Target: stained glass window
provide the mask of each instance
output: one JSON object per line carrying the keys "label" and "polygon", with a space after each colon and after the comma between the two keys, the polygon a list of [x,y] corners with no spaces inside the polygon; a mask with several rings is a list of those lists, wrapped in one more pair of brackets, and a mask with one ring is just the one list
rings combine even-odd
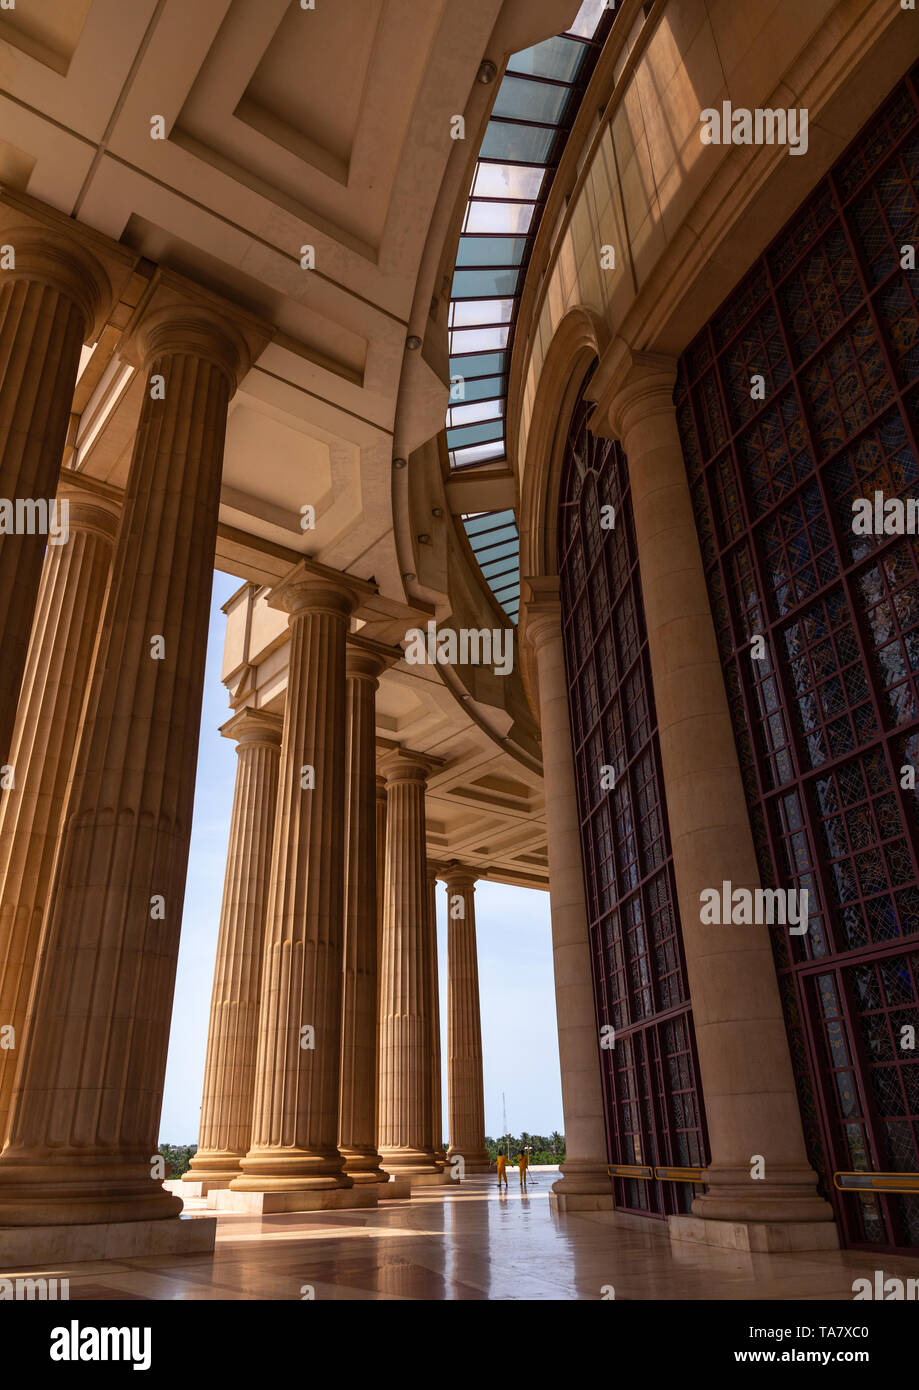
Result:
{"label": "stained glass window", "polygon": [[[916,498],[919,383],[918,272],[901,268],[901,247],[919,244],[919,100],[914,72],[900,86],[681,358],[675,401],[743,776],[764,883],[809,891],[809,930],[801,937],[772,933],[808,1146],[848,1243],[902,1249],[919,1246],[919,1197],[839,1193],[830,1181],[834,1170],[919,1171],[919,1058],[900,1044],[900,1029],[918,1017],[917,954],[904,949],[919,933],[919,796],[902,773],[919,765],[919,536],[854,532],[852,503],[860,498]],[[762,376],[765,388],[751,393],[752,377]]]}

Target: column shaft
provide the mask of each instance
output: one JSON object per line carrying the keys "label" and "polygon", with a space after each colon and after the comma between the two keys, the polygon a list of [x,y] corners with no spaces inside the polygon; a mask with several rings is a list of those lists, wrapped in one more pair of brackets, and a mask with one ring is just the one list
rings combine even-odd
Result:
{"label": "column shaft", "polygon": [[210,1014],[198,1149],[184,1178],[223,1187],[237,1174],[250,1145],[261,976],[279,765],[282,722],[280,716],[243,708],[220,731],[225,736],[237,739],[237,768]]}
{"label": "column shaft", "polygon": [[26,1012],[70,771],[89,685],[101,613],[109,579],[119,508],[113,499],[80,488],[77,478],[62,483],[57,497],[68,506],[69,540],[47,547],[10,756],[15,780],[4,796],[0,813],[0,1024],[13,1026],[14,1048],[0,1050],[0,1146],[6,1137],[15,1070],[25,1037]]}
{"label": "column shaft", "polygon": [[425,935],[428,952],[429,1007],[431,1026],[432,1084],[432,1144],[435,1157],[439,1164],[447,1163],[443,1143],[442,1056],[441,1042],[439,972],[436,899],[437,874],[433,865],[427,865],[428,896],[427,901],[428,923]]}
{"label": "column shaft", "polygon": [[448,1062],[450,1135],[448,1157],[462,1155],[466,1173],[487,1171],[490,1165],[485,1145],[484,1085],[474,899],[475,879],[472,873],[463,871],[461,865],[447,868],[448,970]]}
{"label": "column shaft", "polygon": [[28,1225],[149,1219],[177,1214],[181,1204],[153,1178],[190,831],[227,404],[241,362],[239,340],[230,325],[184,304],[149,317],[139,345],[144,373],[165,386],[144,396],[90,697],[51,887],[7,1145],[0,1158],[0,1224]]}
{"label": "column shaft", "polygon": [[608,1206],[612,1205],[599,1060],[599,1040],[594,999],[580,839],[557,584],[557,580],[529,580],[530,589],[540,601],[528,603],[526,635],[536,649],[550,889],[550,903],[566,1157],[552,1191],[563,1208]]}
{"label": "column shaft", "polygon": [[[700,892],[730,879],[734,886],[756,887],[759,879],[672,396],[675,370],[672,364],[633,358],[611,408],[611,420],[627,454],[678,899],[711,1154],[704,1194],[692,1203],[697,1216],[725,1221],[832,1221],[832,1209],[816,1194],[816,1180],[807,1160],[768,930],[700,924]],[[765,1179],[751,1179],[752,1155],[765,1156]]]}
{"label": "column shaft", "polygon": [[387,779],[387,811],[382,960],[380,1068],[379,1079],[379,1146],[385,1170],[392,1173],[430,1174],[440,1172],[433,1150],[432,1028],[430,1015],[429,894],[426,872],[425,789],[428,764],[407,754],[384,762]]}
{"label": "column shaft", "polygon": [[347,1174],[356,1182],[384,1182],[376,1145],[375,1102],[378,990],[377,967],[378,944],[377,923],[378,912],[376,827],[377,823],[375,692],[385,662],[365,648],[349,645],[346,666],[346,815],[344,949],[339,1146]]}
{"label": "column shaft", "polygon": [[349,616],[357,601],[356,591],[370,589],[342,575],[315,576],[309,562],[302,562],[274,590],[270,602],[290,614],[288,678],[262,983],[251,1146],[231,1187],[238,1191],[320,1190],[351,1186],[338,1149],[341,1054],[345,821],[345,648]]}
{"label": "column shaft", "polygon": [[[88,326],[86,313],[73,294],[37,279],[9,279],[5,273],[0,289],[0,497],[12,503],[49,501],[55,497],[83,341]],[[18,531],[0,533],[0,649],[4,654],[0,667],[0,764],[7,763],[47,539],[36,526],[31,534]]]}

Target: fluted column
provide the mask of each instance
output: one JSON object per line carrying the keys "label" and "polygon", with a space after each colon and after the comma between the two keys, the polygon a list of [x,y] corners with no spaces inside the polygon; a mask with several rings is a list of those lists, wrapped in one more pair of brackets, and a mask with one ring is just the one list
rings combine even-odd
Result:
{"label": "fluted column", "polygon": [[0,806],[0,1023],[13,1025],[14,1048],[0,1050],[0,1143],[6,1137],[15,1070],[25,1038],[25,1018],[67,786],[85,703],[121,506],[114,489],[62,475],[57,500],[67,506],[68,535],[64,542],[47,546],[10,755],[15,777]]}
{"label": "fluted column", "polygon": [[136,437],[93,680],[48,901],[6,1148],[0,1156],[0,1225],[46,1225],[140,1220],[175,1215],[181,1204],[151,1174],[157,1144],[190,831],[224,438],[229,397],[248,360],[249,346],[234,323],[179,293],[179,277],[163,277],[133,333],[140,370],[160,388],[146,392]]}
{"label": "fluted column", "polygon": [[378,906],[376,833],[378,813],[375,731],[375,697],[380,675],[400,654],[378,650],[377,645],[352,637],[346,652],[346,812],[344,948],[339,1146],[346,1172],[356,1183],[386,1181],[376,1146],[375,1100],[378,1008]]}
{"label": "fluted column", "polygon": [[15,778],[0,804],[0,1025],[12,1025],[15,1047],[0,1050],[0,1146],[6,1137],[16,1064],[24,1044],[27,1007],[68,782],[90,678],[101,613],[108,583],[120,509],[116,490],[63,474],[58,489],[58,501],[67,505],[68,539],[47,547],[10,756]]}
{"label": "fluted column", "polygon": [[260,988],[283,718],[265,711],[243,708],[220,728],[221,735],[237,740],[237,768],[210,1014],[198,1149],[183,1180],[214,1186],[227,1186],[249,1149],[255,1069]]}
{"label": "fluted column", "polygon": [[386,851],[386,779],[378,772],[376,776],[376,911],[376,992],[376,1025],[374,1089],[374,1147],[379,1153],[379,1095],[382,1007],[381,1002],[382,980],[382,938]]}
{"label": "fluted column", "polygon": [[560,1210],[612,1206],[599,1059],[599,1038],[595,1007],[581,853],[580,828],[575,787],[557,578],[529,579],[530,599],[526,606],[526,637],[535,649],[542,749],[554,971],[566,1157],[552,1192]]}
{"label": "fluted column", "polygon": [[281,1190],[319,1191],[352,1186],[338,1149],[341,1048],[346,751],[345,734],[346,683],[345,654],[349,617],[372,586],[309,561],[300,562],[274,589],[268,602],[289,614],[288,680],[263,970],[251,1146],[231,1187],[237,1191],[266,1192]]}
{"label": "fluted column", "polygon": [[[0,499],[46,505],[55,497],[83,342],[92,334],[113,300],[109,276],[95,257],[61,231],[20,223],[18,210],[2,208],[0,240],[14,252],[15,266],[0,271]],[[15,533],[0,532],[0,752],[0,765],[7,764],[41,574],[47,536],[34,524],[31,534],[17,526]]]}
{"label": "fluted column", "polygon": [[490,1165],[485,1143],[484,1085],[474,899],[476,877],[473,871],[455,862],[446,867],[448,938],[448,1067],[450,1132],[448,1158],[462,1155],[466,1173],[487,1171]]}
{"label": "fluted column", "polygon": [[443,1145],[442,1058],[440,1019],[439,971],[436,904],[437,870],[435,865],[428,863],[426,867],[426,875],[428,891],[427,905],[429,924],[425,935],[428,946],[428,976],[429,1006],[431,1023],[432,1083],[432,1141],[435,1158],[439,1164],[446,1165],[446,1155]]}
{"label": "fluted column", "polygon": [[403,749],[388,755],[380,765],[387,779],[386,859],[384,885],[379,1083],[379,1147],[383,1168],[392,1174],[440,1174],[433,1147],[432,1027],[430,1011],[430,913],[426,863],[425,796],[426,780],[437,761]]}
{"label": "fluted column", "polygon": [[[693,1215],[707,1222],[707,1230],[689,1218],[671,1218],[672,1230],[721,1242],[726,1236],[712,1223],[794,1223],[795,1249],[836,1243],[831,1208],[816,1192],[816,1176],[808,1163],[768,930],[700,923],[700,892],[731,880],[735,887],[759,887],[758,872],[673,401],[675,362],[625,351],[611,380],[609,419],[627,455],[678,901],[710,1147],[704,1194],[693,1201]],[[764,1228],[750,1237],[761,1248],[784,1248],[788,1232]],[[751,1177],[752,1155],[765,1158],[765,1176]]]}

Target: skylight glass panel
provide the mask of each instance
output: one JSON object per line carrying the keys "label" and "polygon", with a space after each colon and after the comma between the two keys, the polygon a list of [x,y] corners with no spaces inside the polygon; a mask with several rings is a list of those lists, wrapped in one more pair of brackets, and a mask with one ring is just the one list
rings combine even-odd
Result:
{"label": "skylight glass panel", "polygon": [[459,401],[472,402],[486,400],[502,396],[504,385],[504,378],[492,376],[477,380],[463,380],[462,384],[463,394],[454,398]]}
{"label": "skylight glass panel", "polygon": [[503,398],[496,398],[491,400],[469,403],[453,406],[448,410],[447,421],[448,429],[463,425],[501,418],[504,413],[504,403]]}
{"label": "skylight glass panel", "polygon": [[544,176],[544,169],[496,163],[480,162],[477,167],[477,172],[473,185],[473,196],[479,198],[498,198],[534,200],[538,197]]}
{"label": "skylight glass panel", "polygon": [[487,126],[480,153],[483,159],[508,160],[545,166],[556,134],[555,130],[524,124],[518,124],[492,120]]}
{"label": "skylight glass panel", "polygon": [[463,519],[467,534],[474,535],[503,524],[514,522],[514,512],[510,509],[505,509],[500,511],[469,514],[464,515]]}
{"label": "skylight glass panel", "polygon": [[504,449],[503,440],[494,443],[490,443],[457,450],[451,450],[451,463],[456,467],[462,467],[504,459]]}
{"label": "skylight glass panel", "polygon": [[462,449],[474,445],[492,442],[504,438],[504,423],[502,419],[464,427],[459,429],[448,429],[447,434],[448,448],[452,450]]}
{"label": "skylight glass panel", "polygon": [[569,82],[574,80],[587,51],[584,45],[575,40],[558,36],[547,40],[513,55],[508,64],[508,72],[538,76]]}
{"label": "skylight glass panel", "polygon": [[572,26],[568,32],[585,38],[592,38],[604,13],[608,10],[607,0],[584,0]]}
{"label": "skylight glass panel", "polygon": [[515,295],[518,285],[519,271],[515,269],[490,269],[478,268],[474,270],[456,270],[450,294],[453,299],[482,298],[502,298]]}
{"label": "skylight glass panel", "polygon": [[467,208],[464,231],[468,232],[505,233],[510,234],[523,233],[528,230],[533,217],[534,203],[484,202],[471,200]]}
{"label": "skylight glass panel", "polygon": [[451,354],[464,352],[475,353],[504,348],[508,343],[509,326],[460,330],[451,332],[449,346]]}
{"label": "skylight glass panel", "polygon": [[450,358],[449,367],[451,378],[458,377],[467,378],[503,374],[505,367],[505,353],[485,353],[461,357],[454,356]]}
{"label": "skylight glass panel", "polygon": [[569,88],[542,82],[535,82],[507,74],[503,79],[493,109],[493,115],[509,117],[549,124],[558,124],[568,99]]}
{"label": "skylight glass panel", "polygon": [[484,266],[488,267],[509,266],[518,266],[523,258],[527,244],[525,237],[506,237],[462,236],[459,241],[456,266],[461,267]]}
{"label": "skylight glass panel", "polygon": [[456,299],[450,304],[450,326],[458,328],[474,325],[510,323],[515,302],[513,298],[487,300],[479,299],[464,300]]}

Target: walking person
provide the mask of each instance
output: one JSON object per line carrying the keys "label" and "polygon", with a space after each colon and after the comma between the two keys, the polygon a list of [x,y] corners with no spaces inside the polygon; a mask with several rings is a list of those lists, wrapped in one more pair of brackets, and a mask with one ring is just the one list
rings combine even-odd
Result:
{"label": "walking person", "polygon": [[503,1181],[505,1192],[508,1186],[507,1171],[507,1160],[502,1150],[498,1149],[495,1165],[497,1169],[498,1184],[499,1192]]}
{"label": "walking person", "polygon": [[518,1154],[518,1166],[521,1191],[527,1191],[528,1160],[528,1156],[525,1150],[521,1149]]}

